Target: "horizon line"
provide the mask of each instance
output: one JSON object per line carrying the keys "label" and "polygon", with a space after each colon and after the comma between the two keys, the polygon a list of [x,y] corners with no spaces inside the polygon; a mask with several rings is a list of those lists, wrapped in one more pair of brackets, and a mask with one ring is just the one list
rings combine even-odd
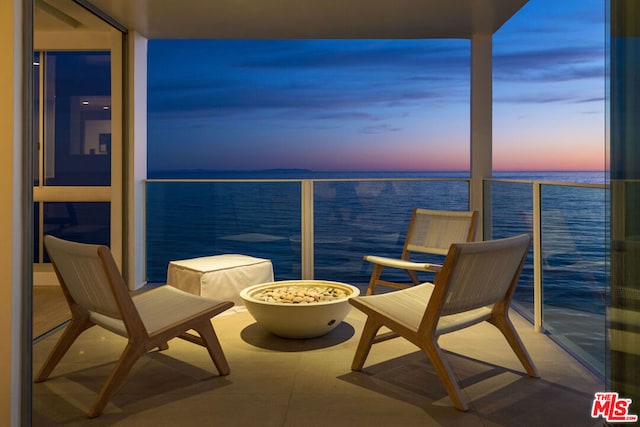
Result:
{"label": "horizon line", "polygon": [[[284,168],[241,169],[189,168],[166,168],[148,169],[148,171],[160,172],[169,171],[173,172],[182,171],[198,171],[221,172],[263,172],[286,171],[317,172],[326,172],[330,173],[341,172],[347,172],[351,173],[355,172],[370,173],[374,172],[381,173],[403,172],[406,173],[445,173],[452,172],[457,173],[472,172],[468,169],[446,169],[416,170],[394,169],[322,169],[296,168]],[[546,172],[550,173],[555,172],[580,172],[609,173],[610,169],[493,169],[492,172]]]}

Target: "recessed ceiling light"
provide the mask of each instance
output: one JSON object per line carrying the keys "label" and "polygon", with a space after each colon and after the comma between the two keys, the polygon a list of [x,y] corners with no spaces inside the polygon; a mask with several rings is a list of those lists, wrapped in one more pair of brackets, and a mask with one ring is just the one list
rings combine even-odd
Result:
{"label": "recessed ceiling light", "polygon": [[89,105],[89,101],[82,101],[82,104],[85,105]]}

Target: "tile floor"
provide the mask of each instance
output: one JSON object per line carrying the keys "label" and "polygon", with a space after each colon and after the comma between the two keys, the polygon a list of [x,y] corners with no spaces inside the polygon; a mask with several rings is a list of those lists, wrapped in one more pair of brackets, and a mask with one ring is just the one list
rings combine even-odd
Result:
{"label": "tile floor", "polygon": [[[401,338],[374,345],[362,373],[350,372],[350,365],[365,317],[354,308],[340,326],[324,337],[306,340],[284,340],[266,333],[246,311],[216,317],[213,321],[231,368],[230,376],[219,377],[207,353],[202,347],[180,340],[172,340],[168,351],[150,353],[141,359],[100,417],[90,421],[85,415],[125,344],[124,339],[96,327],[84,333],[46,382],[33,385],[33,426],[79,425],[102,426],[292,426],[401,426],[603,426],[602,420],[589,417],[593,394],[604,389],[603,383],[577,363],[545,335],[535,333],[530,324],[515,314],[512,318],[541,374],[541,379],[529,379],[499,332],[487,323],[442,337],[440,341],[470,403],[471,409],[465,413],[454,408],[425,356]],[[39,368],[58,336],[59,331],[34,345],[34,373]]]}

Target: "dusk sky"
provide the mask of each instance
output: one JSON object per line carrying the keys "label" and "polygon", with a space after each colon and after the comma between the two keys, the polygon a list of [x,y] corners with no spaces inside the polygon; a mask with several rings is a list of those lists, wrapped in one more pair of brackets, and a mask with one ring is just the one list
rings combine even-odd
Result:
{"label": "dusk sky", "polygon": [[[148,169],[192,169],[247,170],[279,168],[298,168],[335,171],[414,171],[469,170],[469,40],[150,40],[149,45],[148,109]],[[532,0],[494,35],[493,133],[495,170],[603,170],[605,162],[604,3],[598,0]]]}

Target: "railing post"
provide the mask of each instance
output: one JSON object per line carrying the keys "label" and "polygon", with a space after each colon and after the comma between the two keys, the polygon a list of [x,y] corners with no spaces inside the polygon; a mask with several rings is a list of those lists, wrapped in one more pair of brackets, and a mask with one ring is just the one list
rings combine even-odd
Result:
{"label": "railing post", "polygon": [[314,187],[314,182],[311,180],[302,180],[301,183],[301,278],[305,280],[313,280],[314,276]]}
{"label": "railing post", "polygon": [[[489,240],[493,238],[493,230],[492,197],[491,193],[492,189],[491,184],[488,180],[482,180],[482,191],[483,193],[482,198],[483,202],[481,227],[482,233],[476,232],[475,240],[481,241],[484,240]],[[469,188],[470,200],[471,198],[472,186],[470,181]]]}
{"label": "railing post", "polygon": [[541,198],[541,183],[533,181],[533,263],[534,285],[534,330],[537,332],[543,332],[543,299],[542,276],[542,243]]}

